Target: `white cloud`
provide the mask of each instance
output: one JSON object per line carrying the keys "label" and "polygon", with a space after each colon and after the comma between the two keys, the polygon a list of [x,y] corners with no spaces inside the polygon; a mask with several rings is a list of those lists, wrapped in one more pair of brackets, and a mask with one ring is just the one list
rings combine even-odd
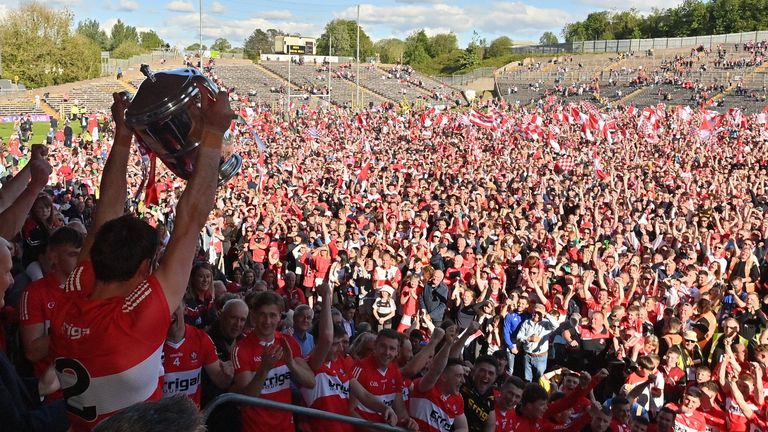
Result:
{"label": "white cloud", "polygon": [[[469,5],[464,7],[432,2],[413,0],[400,0],[409,4],[398,5],[387,7],[365,4],[360,6],[360,19],[367,31],[382,34],[392,34],[402,39],[415,30],[422,29],[429,30],[429,33],[446,32],[464,33],[476,30],[483,35],[487,34],[496,35],[505,34],[517,37],[531,37],[544,31],[560,28],[573,19],[568,13],[560,9],[536,7],[519,1],[493,1],[489,3]],[[349,7],[335,14],[339,18],[356,19],[357,7]]]}
{"label": "white cloud", "polygon": [[216,13],[214,14],[222,13],[226,10],[223,4],[217,1],[216,1],[211,4],[211,5],[209,9],[211,13]]}
{"label": "white cloud", "polygon": [[[272,28],[281,29],[288,32],[317,37],[322,33],[323,24],[302,22],[291,20],[271,20],[265,19],[260,16],[242,19],[220,18],[214,15],[203,13],[203,34],[204,44],[209,45],[217,38],[225,38],[231,42],[233,46],[241,45],[246,38],[257,28],[266,29]],[[187,46],[198,41],[197,30],[199,23],[199,15],[195,13],[189,13],[171,17],[164,23],[165,27],[161,35],[163,39],[171,41],[181,46]],[[190,32],[190,28],[194,28],[196,31]]]}
{"label": "white cloud", "polygon": [[167,4],[166,8],[171,11],[178,12],[193,12],[195,9],[191,2],[182,0],[173,0]]}
{"label": "white cloud", "polygon": [[117,23],[118,19],[113,17],[114,18],[109,18],[101,23],[101,26],[107,34],[111,34],[112,27]]}
{"label": "white cloud", "polygon": [[256,15],[260,18],[268,20],[284,20],[291,19],[294,15],[288,10],[273,10],[271,11],[263,12]]}
{"label": "white cloud", "polygon": [[120,0],[118,5],[116,9],[122,11],[133,11],[138,9],[139,5],[137,1],[133,0]]}
{"label": "white cloud", "polygon": [[663,8],[673,8],[683,3],[683,0],[623,0],[620,4],[614,0],[580,0],[580,3],[591,6],[595,6],[601,10],[618,11],[628,10],[633,8],[638,10],[640,12],[649,12],[654,8],[662,9]]}

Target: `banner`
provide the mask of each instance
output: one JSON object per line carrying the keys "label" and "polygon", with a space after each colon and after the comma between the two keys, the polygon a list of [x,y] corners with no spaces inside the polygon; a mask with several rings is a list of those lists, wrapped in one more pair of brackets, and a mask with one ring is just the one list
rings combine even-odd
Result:
{"label": "banner", "polygon": [[[28,115],[32,122],[50,122],[50,115]],[[0,123],[12,123],[22,118],[22,116],[0,116]]]}

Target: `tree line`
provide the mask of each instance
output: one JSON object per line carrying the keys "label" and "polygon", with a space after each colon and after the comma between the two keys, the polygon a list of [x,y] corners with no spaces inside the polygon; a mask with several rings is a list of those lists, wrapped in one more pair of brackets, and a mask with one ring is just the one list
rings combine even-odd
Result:
{"label": "tree line", "polygon": [[[447,74],[469,70],[481,65],[485,61],[499,59],[499,63],[510,57],[513,42],[509,37],[503,36],[488,42],[475,33],[469,44],[464,48],[460,47],[457,35],[453,33],[445,33],[428,36],[423,29],[414,32],[405,39],[389,38],[373,42],[361,26],[360,33],[360,57],[362,62],[372,58],[382,63],[391,64],[400,63],[409,64],[419,71],[431,74]],[[354,20],[336,19],[328,22],[316,43],[316,55],[323,56],[356,57],[357,38],[357,24]],[[257,61],[261,54],[274,54],[275,37],[289,35],[281,29],[256,29],[244,42],[243,50],[245,57]],[[541,38],[557,44],[557,37],[549,32]]]}
{"label": "tree line", "polygon": [[677,7],[660,9],[654,8],[650,14],[642,15],[636,9],[620,12],[599,11],[591,13],[582,21],[566,24],[562,31],[562,35],[567,42],[589,40],[603,40],[698,36],[717,34],[758,31],[768,28],[768,0],[686,0]]}

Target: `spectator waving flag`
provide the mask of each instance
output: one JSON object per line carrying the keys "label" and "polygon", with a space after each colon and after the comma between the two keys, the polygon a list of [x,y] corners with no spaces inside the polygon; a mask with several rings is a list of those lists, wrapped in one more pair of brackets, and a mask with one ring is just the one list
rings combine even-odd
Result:
{"label": "spectator waving flag", "polygon": [[469,114],[469,122],[479,127],[489,129],[494,129],[495,127],[494,120],[491,116],[478,112],[472,109]]}

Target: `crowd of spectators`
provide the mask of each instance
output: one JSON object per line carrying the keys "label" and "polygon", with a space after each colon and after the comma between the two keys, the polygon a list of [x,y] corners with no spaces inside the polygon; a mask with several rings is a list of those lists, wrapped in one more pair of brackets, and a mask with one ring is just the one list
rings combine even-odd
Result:
{"label": "crowd of spectators", "polygon": [[[215,205],[198,237],[195,259],[182,305],[171,315],[165,347],[163,395],[187,394],[201,406],[228,390],[425,430],[490,431],[767,431],[764,377],[768,363],[768,260],[766,114],[750,116],[711,114],[658,105],[642,111],[622,106],[601,114],[589,104],[564,106],[549,104],[531,110],[496,99],[473,106],[495,119],[492,125],[477,125],[462,112],[410,111],[387,105],[370,109],[296,107],[288,116],[262,109],[242,110],[230,129],[233,149],[245,158],[242,172],[218,190]],[[57,133],[45,152],[15,136],[3,152],[6,174],[0,194],[1,219],[23,207],[22,223],[0,225],[14,258],[5,298],[2,346],[20,376],[37,377],[46,403],[2,404],[22,430],[66,430],[61,397],[47,372],[56,358],[48,324],[66,298],[56,291],[70,281],[85,234],[92,233],[102,197],[100,180],[112,148],[116,125],[107,115],[67,142]],[[177,209],[185,183],[160,166],[152,193],[144,189],[145,160],[134,150],[126,166],[127,190],[125,209],[156,229],[161,249],[171,243],[179,229]],[[258,409],[224,406],[210,418],[210,430],[290,430],[293,418]],[[340,426],[297,417],[300,430],[347,430]],[[172,364],[194,342],[197,367]],[[393,390],[385,395],[367,365],[392,379]],[[16,206],[7,200],[24,185],[33,198]],[[320,376],[338,380],[339,386],[322,388]],[[326,402],[323,391],[338,391],[338,400]],[[71,383],[61,382],[67,400],[72,396]],[[439,419],[423,412],[440,408]],[[610,133],[596,123],[613,125]],[[0,389],[12,387],[4,377]],[[549,133],[532,134],[533,126]]]}

